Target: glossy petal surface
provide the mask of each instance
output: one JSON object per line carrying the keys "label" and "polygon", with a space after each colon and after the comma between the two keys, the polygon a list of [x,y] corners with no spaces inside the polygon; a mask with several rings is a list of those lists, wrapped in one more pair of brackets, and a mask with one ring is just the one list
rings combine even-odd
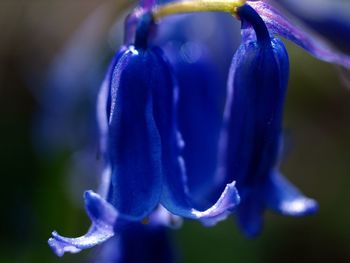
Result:
{"label": "glossy petal surface", "polygon": [[[248,235],[254,235],[260,227],[259,218],[263,210],[262,198],[263,192],[263,185],[276,161],[278,148],[278,140],[281,128],[282,109],[286,87],[286,83],[280,76],[281,68],[275,54],[272,46],[258,46],[255,41],[241,46],[236,55],[232,66],[233,72],[230,78],[230,84],[233,88],[232,102],[230,112],[231,125],[228,131],[227,174],[231,176],[229,180],[235,179],[243,201],[237,210],[238,220]],[[282,45],[278,40],[274,40],[273,46]],[[283,74],[289,75],[285,70]]]}
{"label": "glossy petal surface", "polygon": [[243,43],[235,55],[232,63],[230,76],[228,85],[229,89],[229,99],[225,113],[226,127],[222,136],[221,147],[222,152],[221,157],[224,161],[218,174],[227,181],[236,180],[242,201],[236,212],[237,221],[243,232],[248,236],[255,236],[260,233],[263,222],[263,213],[269,207],[285,215],[302,215],[314,212],[318,206],[313,200],[303,197],[297,189],[280,176],[276,177],[280,156],[282,152],[281,137],[282,116],[288,77],[289,65],[288,56],[282,41],[278,39],[270,37],[262,20],[249,7],[242,7],[246,9],[239,9],[239,13],[243,21]]}
{"label": "glossy petal surface", "polygon": [[159,76],[163,76],[164,72],[156,53],[150,50],[136,50],[130,47],[123,55],[117,63],[113,73],[111,92],[111,112],[109,120],[109,151],[112,171],[111,180],[111,185],[108,199],[119,212],[136,220],[141,220],[146,216],[158,205],[161,192],[162,181],[160,139],[153,115],[153,99],[152,90],[156,87],[164,89],[169,86],[167,79],[159,80]]}
{"label": "glossy petal surface", "polygon": [[114,69],[124,53],[126,48],[122,47],[113,58],[109,66],[106,74],[99,91],[97,99],[97,104],[96,108],[98,125],[99,129],[100,147],[100,152],[104,159],[108,159],[107,153],[108,141],[108,132],[109,120],[111,105],[111,90],[113,74]]}

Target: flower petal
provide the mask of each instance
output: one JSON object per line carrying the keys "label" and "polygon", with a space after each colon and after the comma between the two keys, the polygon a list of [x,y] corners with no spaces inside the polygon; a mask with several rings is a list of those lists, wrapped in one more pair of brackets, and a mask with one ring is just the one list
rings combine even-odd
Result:
{"label": "flower petal", "polygon": [[235,207],[239,204],[240,198],[234,182],[230,184],[227,184],[219,199],[209,208],[205,210],[198,210],[191,203],[189,194],[186,190],[186,186],[181,174],[170,173],[164,181],[163,193],[161,202],[164,207],[172,213],[185,218],[200,220],[204,225],[209,226],[215,225],[219,221],[225,220]]}
{"label": "flower petal", "polygon": [[167,90],[167,84],[158,79],[162,74],[162,68],[158,63],[152,51],[148,49],[141,49],[137,50],[130,46],[125,52],[116,65],[113,72],[112,86],[111,91],[111,112],[109,122],[108,140],[111,165],[111,188],[107,199],[120,213],[130,217],[134,220],[141,220],[152,212],[158,204],[160,199],[162,179],[161,176],[161,150],[159,134],[153,116],[153,103],[152,90],[155,85]]}
{"label": "flower petal", "polygon": [[265,208],[264,204],[259,199],[259,197],[256,192],[252,195],[247,195],[247,198],[242,198],[242,201],[235,212],[236,220],[240,230],[243,232],[246,237],[252,238],[257,236],[261,233],[263,224],[263,215]]}
{"label": "flower petal", "polygon": [[154,116],[159,132],[161,138],[163,178],[163,190],[161,200],[161,204],[172,213],[184,217],[194,219],[200,219],[204,223],[213,224],[217,221],[221,220],[228,215],[229,211],[233,209],[239,202],[239,197],[236,189],[234,183],[228,184],[217,202],[211,207],[204,211],[200,211],[194,208],[190,200],[189,193],[187,188],[184,161],[180,155],[182,141],[177,128],[175,112],[175,108],[177,101],[177,88],[174,83],[171,85],[172,74],[167,62],[164,58],[160,50],[154,49],[154,52],[158,54],[157,58],[164,69],[168,68],[168,70],[164,70],[159,79],[168,79],[169,85],[165,88],[161,86],[154,86],[153,90],[154,94]]}
{"label": "flower petal", "polygon": [[346,55],[331,47],[327,43],[308,32],[294,25],[284,16],[274,8],[266,3],[261,1],[248,1],[248,4],[254,8],[259,14],[263,19],[271,33],[279,35],[293,42],[304,49],[317,58],[324,61],[341,65],[345,67],[350,68],[350,56]]}
{"label": "flower petal", "polygon": [[156,43],[161,46],[165,54],[170,61],[179,87],[178,117],[178,127],[184,140],[183,157],[186,163],[186,171],[189,191],[191,199],[196,206],[204,208],[209,206],[219,198],[222,191],[222,186],[216,191],[215,173],[217,162],[217,153],[218,139],[220,132],[225,98],[227,75],[233,54],[240,42],[239,30],[239,23],[233,21],[230,15],[223,13],[208,12],[210,13],[193,13],[188,15],[174,16],[167,18],[157,30]]}
{"label": "flower petal", "polygon": [[296,17],[313,30],[319,34],[331,44],[347,54],[350,54],[350,1],[334,0],[330,1],[318,0],[311,0],[307,1],[301,0],[277,0],[277,2],[291,14]]}
{"label": "flower petal", "polygon": [[108,131],[108,122],[110,114],[111,104],[111,88],[113,72],[114,69],[119,60],[122,56],[125,50],[125,47],[122,47],[113,58],[109,66],[106,74],[99,91],[97,99],[97,103],[96,110],[100,141],[100,151],[102,155],[106,160],[107,151]]}
{"label": "flower petal", "polygon": [[101,243],[114,236],[114,227],[116,223],[118,215],[117,211],[107,202],[103,199],[97,194],[91,191],[88,191],[84,194],[86,210],[92,222],[92,224],[88,232],[84,235],[80,237],[76,238],[68,238],[61,236],[55,231],[52,234],[52,238],[49,239],[48,242],[51,248],[52,248],[56,255],[61,256],[66,252],[73,253],[77,253],[84,249],[90,248]]}
{"label": "flower petal", "polygon": [[306,197],[293,185],[284,177],[277,171],[274,171],[270,177],[270,185],[266,188],[267,198],[267,203],[268,207],[277,212],[283,215],[294,216],[302,216],[315,213],[318,209],[318,205],[316,201],[312,199]]}
{"label": "flower petal", "polygon": [[271,37],[263,21],[252,7],[246,5],[238,9],[238,13],[243,21],[243,33],[245,35],[248,24],[254,29],[255,39],[247,35],[243,38],[243,42],[233,58],[228,83],[228,97],[225,114],[225,121],[220,148],[220,162],[217,180],[228,181],[236,180],[241,198],[241,202],[235,213],[238,225],[247,236],[253,237],[260,233],[262,225],[263,214],[266,207],[265,200],[265,185],[269,178],[270,172],[274,167],[277,161],[279,150],[280,133],[282,124],[283,109],[289,72],[289,65],[288,56],[282,41]]}

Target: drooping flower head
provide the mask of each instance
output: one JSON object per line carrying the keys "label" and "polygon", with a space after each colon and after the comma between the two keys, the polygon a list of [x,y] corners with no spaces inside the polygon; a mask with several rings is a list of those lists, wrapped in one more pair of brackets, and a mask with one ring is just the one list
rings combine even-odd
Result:
{"label": "drooping flower head", "polygon": [[65,238],[54,232],[53,238],[48,241],[57,254],[61,255],[65,252],[77,252],[82,249],[87,248],[104,241],[120,231],[131,222],[140,222],[150,215],[156,208],[160,204],[173,214],[187,218],[202,220],[206,224],[212,224],[224,218],[235,207],[239,200],[234,183],[228,184],[217,202],[204,211],[197,210],[192,204],[187,190],[185,169],[181,154],[181,136],[177,129],[175,108],[177,100],[177,87],[170,66],[159,48],[149,46],[148,41],[149,32],[153,25],[153,19],[150,13],[144,13],[137,26],[134,44],[123,48],[116,56],[112,63],[109,74],[101,88],[99,111],[101,130],[101,145],[105,151],[107,178],[106,185],[107,194],[104,198],[90,191],[85,194],[86,209],[93,223],[89,231],[85,236],[78,238]]}
{"label": "drooping flower head", "polygon": [[236,180],[241,198],[241,203],[236,212],[238,223],[246,235],[253,236],[260,232],[263,212],[267,207],[286,215],[301,215],[313,212],[318,208],[315,202],[302,196],[280,176],[278,169],[279,154],[281,145],[282,127],[282,114],[288,81],[289,69],[288,56],[283,43],[280,39],[270,35],[265,24],[258,14],[249,5],[239,8],[238,13],[242,21],[243,40],[233,59],[228,84],[229,91],[226,112],[226,122],[227,128],[221,138],[221,157],[223,161],[221,175],[230,180]]}
{"label": "drooping flower head", "polygon": [[177,112],[178,128],[184,141],[183,156],[186,166],[188,188],[192,198],[204,208],[220,196],[222,188],[217,195],[211,196],[215,179],[215,173],[217,162],[217,148],[222,122],[223,112],[226,94],[226,83],[231,59],[240,41],[239,30],[239,22],[234,20],[228,13],[199,13],[170,17],[161,23],[157,31],[155,42],[160,45],[170,62],[176,78],[179,91]]}
{"label": "drooping flower head", "polygon": [[[350,67],[350,58],[325,46],[292,24],[270,5],[262,1],[205,1],[177,2],[155,8],[154,1],[141,1],[141,6],[127,18],[125,44],[114,57],[100,91],[97,110],[100,132],[100,146],[105,166],[100,194],[88,190],[85,194],[86,210],[92,222],[91,228],[86,235],[78,238],[65,238],[53,232],[49,244],[59,256],[67,252],[75,253],[101,243],[114,236],[127,237],[128,228],[159,217],[161,211],[164,226],[171,225],[174,216],[198,220],[207,225],[213,225],[234,212],[240,226],[246,235],[255,236],[261,229],[263,212],[268,208],[285,215],[298,216],[316,212],[317,202],[305,197],[280,174],[278,167],[283,146],[281,123],[289,69],[288,55],[282,42],[274,34],[278,34],[291,40],[320,59]],[[190,88],[193,84],[176,78],[181,75],[178,70],[174,70],[162,51],[151,39],[156,30],[155,22],[168,15],[186,12],[198,12],[202,11],[224,11],[238,16],[242,23],[242,43],[234,56],[230,71],[226,101],[225,121],[219,145],[215,145],[215,139],[209,143],[215,151],[219,149],[220,165],[217,174],[210,172],[200,179],[200,173],[190,173],[193,189],[197,190],[195,201],[187,185],[186,160],[191,160],[191,149],[197,149],[189,141],[186,153],[186,140],[191,140],[193,126],[189,125],[186,113],[178,109],[178,85]],[[196,183],[216,176],[213,186],[204,184],[197,188]],[[217,134],[220,121],[210,132]],[[242,203],[237,207],[240,200],[235,184],[236,180]],[[208,203],[207,194],[211,189],[212,195]],[[182,104],[191,102],[183,96]],[[210,79],[210,74],[215,69],[211,68],[206,79]],[[181,130],[188,134],[184,138],[181,134]],[[192,115],[196,118],[201,114],[197,112]],[[205,62],[196,66],[210,65]],[[185,105],[182,109],[193,110]]]}

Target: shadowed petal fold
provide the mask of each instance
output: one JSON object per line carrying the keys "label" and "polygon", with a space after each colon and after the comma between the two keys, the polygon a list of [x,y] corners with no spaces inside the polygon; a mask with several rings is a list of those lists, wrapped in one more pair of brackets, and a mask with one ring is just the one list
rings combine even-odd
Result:
{"label": "shadowed petal fold", "polygon": [[[234,183],[228,184],[217,202],[210,208],[204,211],[197,210],[192,204],[187,187],[185,167],[184,161],[181,156],[182,144],[182,140],[177,129],[175,107],[177,102],[178,92],[177,88],[173,84],[173,88],[166,88],[159,86],[154,86],[154,115],[161,139],[162,151],[163,190],[161,200],[161,204],[172,213],[184,217],[194,219],[200,219],[205,223],[212,225],[217,221],[224,219],[228,214],[239,202],[239,197],[236,189]],[[160,79],[165,78],[169,79],[173,78],[170,70],[158,77]],[[167,68],[167,64],[164,59],[160,59],[160,63],[163,63],[163,68]],[[162,56],[161,51],[158,49],[159,59]]]}

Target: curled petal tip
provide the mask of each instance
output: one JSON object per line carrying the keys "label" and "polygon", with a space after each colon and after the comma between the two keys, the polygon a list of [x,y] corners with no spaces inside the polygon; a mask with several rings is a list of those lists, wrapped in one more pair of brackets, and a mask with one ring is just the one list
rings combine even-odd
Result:
{"label": "curled petal tip", "polygon": [[52,232],[52,236],[53,237],[49,238],[48,243],[51,248],[56,255],[60,257],[62,257],[63,256],[65,252],[72,253],[77,253],[81,251],[81,250],[62,241],[60,239],[61,236],[55,231]]}
{"label": "curled petal tip", "polygon": [[94,246],[102,243],[114,236],[114,226],[116,225],[118,213],[113,206],[103,199],[97,194],[92,191],[86,191],[84,195],[86,210],[92,222],[92,224],[88,232],[84,235],[80,237],[74,238],[69,238],[59,235],[56,231],[52,232],[52,237],[48,241],[49,246],[53,249],[54,253],[59,256],[63,256],[65,252],[73,253],[77,253],[84,249],[90,248]]}
{"label": "curled petal tip", "polygon": [[283,215],[296,217],[308,215],[316,213],[318,209],[318,203],[314,200],[303,195],[288,179],[283,176],[278,172],[275,172],[271,177],[271,184],[269,188],[267,188],[268,192],[268,198],[267,203],[270,208],[275,211]]}
{"label": "curled petal tip", "polygon": [[85,235],[75,238],[69,238],[59,235],[56,231],[52,232],[52,237],[48,241],[49,245],[53,250],[55,254],[59,256],[63,256],[65,252],[72,253],[77,253],[84,249],[90,248],[96,245],[100,244],[104,242],[108,239],[114,236],[114,232],[108,229],[100,228],[93,224]]}
{"label": "curled petal tip", "polygon": [[86,210],[89,216],[92,221],[93,222],[100,227],[113,227],[114,224],[118,215],[117,211],[115,209],[112,205],[102,198],[97,194],[91,190],[87,190],[89,191],[85,191],[84,196]]}
{"label": "curled petal tip", "polygon": [[319,208],[318,204],[315,200],[308,198],[304,197],[300,197],[289,202],[282,202],[281,206],[282,208],[283,214],[293,216],[303,216],[313,214],[317,212]]}
{"label": "curled petal tip", "polygon": [[240,197],[237,190],[235,186],[235,182],[231,182],[233,183],[227,184],[222,194],[216,203],[210,208],[204,212],[194,211],[193,212],[201,221],[203,225],[208,226],[212,226],[221,221],[225,220],[232,212],[240,202]]}

